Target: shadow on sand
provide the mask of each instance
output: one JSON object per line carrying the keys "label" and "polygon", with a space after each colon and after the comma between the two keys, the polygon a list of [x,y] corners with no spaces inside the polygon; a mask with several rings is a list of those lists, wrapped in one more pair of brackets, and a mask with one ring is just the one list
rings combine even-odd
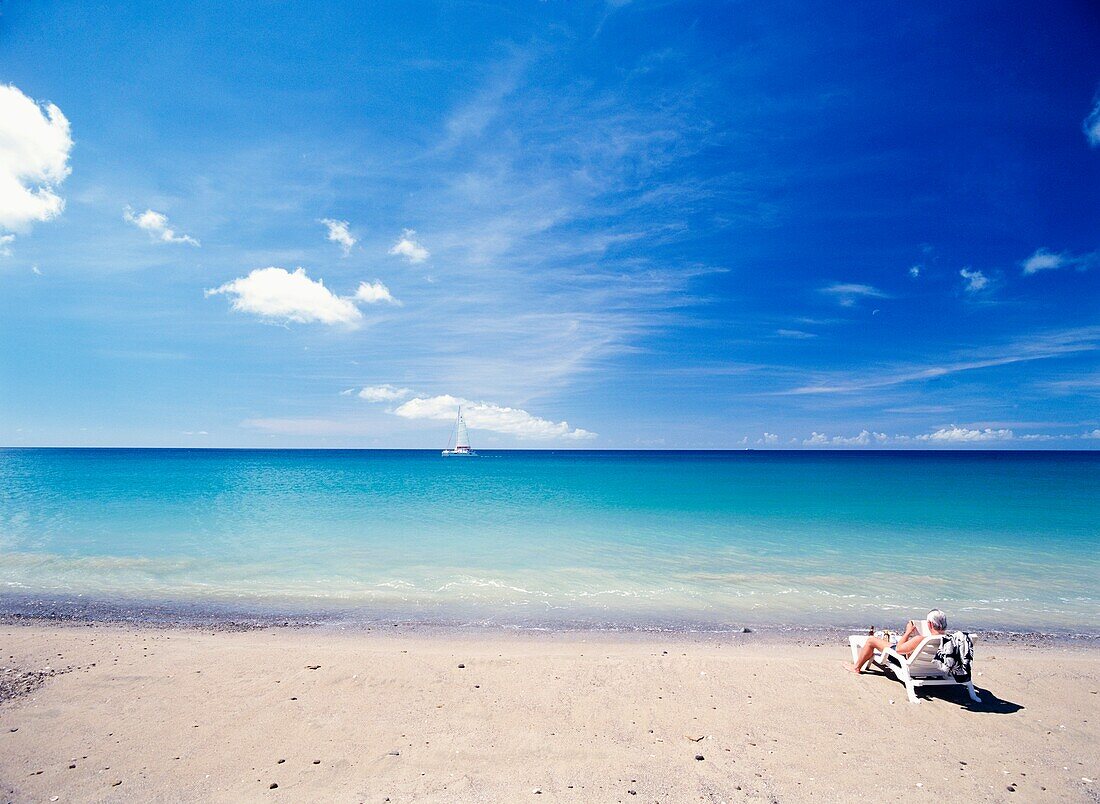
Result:
{"label": "shadow on sand", "polygon": [[[930,686],[919,689],[917,695],[921,700],[938,699],[957,704],[968,711],[986,714],[1014,714],[1025,709],[1023,705],[1000,698],[989,690],[975,685],[975,689],[981,699],[981,703],[976,703],[971,700],[965,687],[960,684],[953,686]],[[880,676],[900,686],[904,696],[904,686],[891,673],[877,669],[866,674]]]}

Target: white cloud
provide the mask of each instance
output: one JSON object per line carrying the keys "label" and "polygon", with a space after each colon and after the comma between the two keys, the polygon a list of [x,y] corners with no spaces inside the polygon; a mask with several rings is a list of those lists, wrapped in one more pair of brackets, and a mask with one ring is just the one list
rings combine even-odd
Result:
{"label": "white cloud", "polygon": [[967,280],[965,290],[969,292],[975,292],[980,291],[988,286],[990,280],[979,270],[971,270],[964,268],[960,270],[960,276]]}
{"label": "white cloud", "polygon": [[362,388],[358,393],[358,397],[372,403],[404,400],[415,393],[407,388],[398,388],[389,384]]}
{"label": "white cloud", "polygon": [[42,272],[38,266],[39,265],[32,265],[32,271],[35,275],[39,276],[43,275]]}
{"label": "white cloud", "polygon": [[362,314],[353,302],[335,295],[325,287],[322,280],[311,280],[301,266],[292,273],[278,267],[269,267],[254,270],[247,275],[205,292],[207,296],[221,294],[232,296],[232,309],[254,314],[266,319],[284,322],[338,324],[355,326],[362,320]]}
{"label": "white cloud", "polygon": [[373,283],[361,282],[354,296],[356,300],[364,303],[371,304],[383,302],[400,306],[401,302],[394,298],[387,287],[380,281],[377,280]]}
{"label": "white cloud", "polygon": [[817,338],[816,334],[799,330],[783,329],[777,329],[776,334],[780,337],[794,339],[808,339]]}
{"label": "white cloud", "polygon": [[12,85],[0,85],[0,228],[16,232],[26,231],[32,223],[47,221],[61,214],[66,203],[55,191],[71,172],[68,162],[73,143],[69,123],[58,107],[52,104],[41,106]]}
{"label": "white cloud", "polygon": [[492,403],[475,401],[449,395],[440,395],[432,397],[418,397],[407,401],[391,412],[396,415],[409,419],[424,419],[442,421],[453,421],[461,405],[464,417],[470,428],[490,431],[514,436],[521,439],[543,440],[554,439],[585,440],[595,438],[597,434],[578,428],[573,428],[565,421],[555,422],[535,416],[522,409],[503,406]]}
{"label": "white cloud", "polygon": [[919,277],[921,273],[921,266],[915,265],[909,268],[909,275],[915,279]]}
{"label": "white cloud", "polygon": [[393,256],[403,256],[411,263],[422,263],[430,257],[430,252],[415,239],[416,233],[413,229],[405,229],[396,243],[390,248],[388,253]]}
{"label": "white cloud", "polygon": [[884,433],[862,430],[858,435],[849,437],[834,436],[831,442],[838,445],[855,446],[865,446],[874,443],[882,444],[888,440],[888,436]]}
{"label": "white cloud", "polygon": [[891,298],[888,294],[870,285],[853,283],[835,283],[820,289],[821,293],[834,296],[842,306],[852,306],[861,298]]}
{"label": "white cloud", "polygon": [[156,241],[166,243],[177,243],[186,244],[198,247],[200,243],[193,237],[186,235],[178,235],[170,226],[167,217],[162,213],[149,209],[136,215],[130,207],[126,207],[123,214],[124,219],[148,233]]}
{"label": "white cloud", "polygon": [[1081,437],[1085,439],[1100,439],[1100,429],[1095,429],[1088,432],[1083,433]]}
{"label": "white cloud", "polygon": [[1083,131],[1090,145],[1094,147],[1100,146],[1100,97],[1098,97],[1094,107],[1083,122]]}
{"label": "white cloud", "polygon": [[1063,264],[1064,260],[1061,254],[1053,253],[1041,247],[1022,264],[1024,274],[1029,275],[1040,271],[1060,268]]}
{"label": "white cloud", "polygon": [[1045,248],[1041,248],[1022,263],[1023,275],[1031,275],[1041,271],[1071,267],[1081,270],[1086,270],[1094,265],[1100,258],[1100,253],[1095,252],[1079,255],[1053,252]]}
{"label": "white cloud", "polygon": [[0,256],[10,256],[12,252],[11,253],[10,245],[15,241],[15,235],[9,234],[0,236]]}
{"label": "white cloud", "polygon": [[803,440],[802,444],[806,446],[868,446],[872,444],[885,444],[889,439],[886,433],[873,432],[863,429],[858,435],[848,437],[840,436],[834,436],[830,438],[826,435],[815,431],[811,434],[810,438]]}
{"label": "white cloud", "polygon": [[328,228],[327,239],[332,242],[339,244],[342,248],[345,258],[349,254],[352,248],[357,242],[356,238],[350,233],[349,222],[327,218],[320,221]]}
{"label": "white cloud", "polygon": [[923,381],[958,373],[1100,350],[1100,325],[1043,332],[1034,332],[1004,345],[956,352],[947,362],[936,364],[916,364],[904,365],[876,373],[869,373],[865,368],[855,372],[841,372],[825,375],[813,383],[778,393],[795,394],[852,393]]}
{"label": "white cloud", "polygon": [[756,444],[773,445],[778,443],[779,439],[778,435],[768,432],[764,432],[762,437],[757,440]]}
{"label": "white cloud", "polygon": [[940,429],[935,432],[916,436],[914,440],[936,443],[967,443],[1010,440],[1014,438],[1012,429],[968,429],[952,425],[949,427]]}

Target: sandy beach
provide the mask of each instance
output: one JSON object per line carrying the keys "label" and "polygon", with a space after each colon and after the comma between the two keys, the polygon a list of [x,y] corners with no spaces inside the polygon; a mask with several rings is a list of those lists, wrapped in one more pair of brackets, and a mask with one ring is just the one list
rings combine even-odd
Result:
{"label": "sandy beach", "polygon": [[90,624],[16,624],[3,626],[0,719],[0,796],[9,801],[255,800],[400,801],[733,801],[954,800],[1097,801],[1100,797],[1100,650],[1069,643],[1024,639],[980,642],[975,669],[984,704],[972,707],[961,690],[927,694],[920,705],[907,704],[901,685],[878,675],[852,676],[841,669],[848,650],[836,636],[544,634],[374,632],[284,628],[233,631]]}

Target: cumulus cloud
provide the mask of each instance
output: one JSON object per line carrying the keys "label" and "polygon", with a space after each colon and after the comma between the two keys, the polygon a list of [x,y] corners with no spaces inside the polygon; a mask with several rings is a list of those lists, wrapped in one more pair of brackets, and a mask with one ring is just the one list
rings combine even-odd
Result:
{"label": "cumulus cloud", "polygon": [[414,392],[407,388],[398,388],[389,384],[384,384],[378,386],[364,387],[358,392],[358,397],[372,403],[398,401],[412,396]]}
{"label": "cumulus cloud", "polygon": [[778,443],[779,439],[778,435],[768,432],[764,432],[761,438],[757,440],[756,444],[773,445]]}
{"label": "cumulus cloud", "polygon": [[373,283],[361,282],[354,296],[356,300],[367,304],[386,303],[400,306],[401,302],[394,298],[388,288],[380,281],[377,280]]}
{"label": "cumulus cloud", "polygon": [[835,283],[820,289],[821,293],[832,296],[837,299],[838,303],[843,306],[852,306],[859,300],[863,298],[891,298],[888,294],[870,285],[853,283]]}
{"label": "cumulus cloud", "polygon": [[1081,437],[1085,439],[1100,439],[1100,429],[1095,429],[1088,432],[1083,433]]}
{"label": "cumulus cloud", "polygon": [[915,279],[920,277],[921,271],[921,266],[915,265],[909,268],[909,273],[910,277]]}
{"label": "cumulus cloud", "polygon": [[960,276],[967,280],[965,287],[966,292],[976,292],[985,289],[989,283],[989,279],[979,270],[971,270],[967,268],[960,269]]}
{"label": "cumulus cloud", "polygon": [[35,222],[45,222],[61,214],[66,203],[56,190],[71,172],[68,162],[73,143],[69,122],[58,107],[52,104],[39,104],[11,85],[0,85],[0,228],[13,232],[24,232]]}
{"label": "cumulus cloud", "polygon": [[1089,144],[1094,147],[1100,146],[1100,96],[1098,96],[1093,108],[1083,122],[1083,131]]}
{"label": "cumulus cloud", "polygon": [[327,289],[321,280],[311,280],[301,266],[291,273],[280,267],[269,267],[254,270],[247,275],[205,292],[207,296],[222,294],[232,297],[232,309],[253,314],[272,321],[355,326],[362,320],[362,313],[351,300],[337,296]]}
{"label": "cumulus cloud", "polygon": [[396,243],[390,248],[388,253],[393,256],[401,256],[411,263],[422,263],[430,257],[430,252],[415,239],[417,233],[411,229],[405,229]]}
{"label": "cumulus cloud", "polygon": [[[454,420],[460,406],[468,426],[473,429],[486,430],[530,440],[548,440],[552,439],[585,440],[596,438],[596,434],[580,428],[572,428],[567,421],[556,422],[535,416],[525,410],[482,401],[474,401],[450,395],[418,396],[405,402],[390,412],[404,418],[418,420],[423,419],[449,422]],[[373,402],[394,401],[414,393],[408,389],[400,389],[387,385],[364,389],[359,393],[361,397]]]}
{"label": "cumulus cloud", "polygon": [[15,235],[9,234],[0,236],[0,256],[11,256],[10,244],[15,241]]}
{"label": "cumulus cloud", "polygon": [[123,214],[123,218],[137,227],[145,231],[157,242],[186,244],[198,247],[201,243],[191,236],[178,234],[172,229],[166,216],[162,213],[149,209],[136,215],[131,207],[126,207]]}
{"label": "cumulus cloud", "polygon": [[802,444],[806,446],[868,446],[874,444],[885,444],[889,439],[886,433],[873,432],[863,429],[858,435],[848,437],[838,436],[829,437],[823,433],[813,432],[808,439],[803,440]]}
{"label": "cumulus cloud", "polygon": [[321,220],[321,223],[327,227],[327,239],[331,242],[339,244],[343,251],[344,257],[348,256],[352,248],[357,242],[356,238],[350,233],[349,222],[333,219],[326,218]]}
{"label": "cumulus cloud", "polygon": [[952,425],[930,433],[916,436],[913,440],[934,443],[968,443],[1012,440],[1014,436],[1012,429],[969,429]]}

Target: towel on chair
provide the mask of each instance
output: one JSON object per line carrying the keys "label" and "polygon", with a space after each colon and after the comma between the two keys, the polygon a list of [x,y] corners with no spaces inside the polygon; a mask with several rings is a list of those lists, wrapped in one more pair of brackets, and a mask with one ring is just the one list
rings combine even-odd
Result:
{"label": "towel on chair", "polygon": [[944,671],[958,681],[963,682],[969,681],[971,676],[971,665],[973,658],[973,644],[968,632],[956,631],[949,636],[944,638],[940,648],[933,659]]}

